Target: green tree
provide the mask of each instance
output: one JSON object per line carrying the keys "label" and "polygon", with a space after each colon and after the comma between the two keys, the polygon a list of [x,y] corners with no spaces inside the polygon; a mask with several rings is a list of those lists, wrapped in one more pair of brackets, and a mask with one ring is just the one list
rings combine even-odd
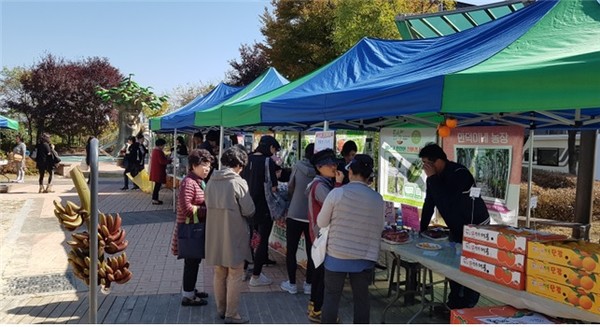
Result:
{"label": "green tree", "polygon": [[346,51],[363,38],[368,37],[386,39],[400,39],[400,35],[395,23],[395,17],[399,14],[418,14],[434,12],[438,11],[443,3],[444,10],[450,10],[454,8],[454,1],[448,0],[372,0],[368,1],[358,0],[344,0],[337,2],[334,20],[334,27],[332,37],[336,51],[341,54]]}
{"label": "green tree", "polygon": [[168,98],[169,106],[169,111],[176,110],[191,102],[192,100],[201,95],[205,95],[214,89],[215,85],[211,83],[204,83],[200,82],[199,84],[193,84],[179,85],[169,92],[169,100]]}
{"label": "green tree", "polygon": [[158,96],[153,92],[151,87],[142,87],[132,79],[133,73],[128,77],[123,79],[117,86],[107,89],[99,86],[97,93],[103,101],[112,104],[114,108],[118,111],[118,123],[119,131],[115,147],[113,151],[113,155],[117,156],[121,145],[125,144],[126,137],[133,136],[143,131],[139,118],[140,113],[144,113],[145,117],[153,117],[162,115],[168,110],[168,95]]}
{"label": "green tree", "polygon": [[0,105],[3,114],[9,114],[13,116],[20,116],[25,118],[26,132],[29,138],[28,143],[32,143],[33,141],[32,115],[33,111],[32,100],[28,93],[22,87],[21,80],[24,76],[30,73],[30,71],[23,67],[15,67],[13,68],[3,67],[2,71],[0,74]]}
{"label": "green tree", "polygon": [[271,0],[274,10],[272,15],[266,8],[261,18],[263,25],[261,32],[266,38],[265,52],[273,67],[277,68],[282,75],[291,80],[298,78],[311,72],[326,64],[341,54],[334,49],[332,35],[334,24],[333,18],[337,1],[308,0],[304,1],[291,1]]}
{"label": "green tree", "polygon": [[235,60],[230,60],[229,63],[233,68],[227,73],[227,83],[236,86],[243,86],[248,85],[269,68],[269,61],[265,52],[265,48],[264,44],[258,43],[255,42],[252,46],[246,44],[242,44],[239,49],[241,59],[239,62]]}

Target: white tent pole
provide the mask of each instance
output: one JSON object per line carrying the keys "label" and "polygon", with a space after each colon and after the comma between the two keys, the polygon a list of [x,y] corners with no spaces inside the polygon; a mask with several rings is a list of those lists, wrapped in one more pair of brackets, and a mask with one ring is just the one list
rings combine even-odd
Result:
{"label": "white tent pole", "polygon": [[221,161],[220,159],[223,152],[223,148],[224,128],[222,124],[220,127],[220,135],[219,148],[219,152],[217,160],[218,160],[218,169],[221,170]]}
{"label": "white tent pole", "polygon": [[529,144],[528,173],[527,196],[527,201],[526,224],[527,229],[530,227],[531,209],[532,183],[532,176],[533,160],[534,156],[533,151],[533,144],[534,140],[533,138],[534,134],[534,130],[530,127],[529,134]]}
{"label": "white tent pole", "polygon": [[327,131],[329,128],[329,123],[328,121],[324,121],[323,127],[323,131]]}

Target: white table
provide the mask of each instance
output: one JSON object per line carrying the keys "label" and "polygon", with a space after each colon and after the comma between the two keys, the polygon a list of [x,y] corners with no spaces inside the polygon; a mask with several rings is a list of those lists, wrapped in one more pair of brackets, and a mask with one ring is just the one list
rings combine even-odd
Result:
{"label": "white table", "polygon": [[418,262],[425,267],[439,274],[444,276],[495,300],[499,301],[520,309],[528,309],[554,317],[581,320],[587,322],[591,322],[600,323],[600,316],[575,307],[560,303],[525,291],[521,291],[509,288],[461,271],[459,270],[460,262],[460,256],[456,254],[455,247],[446,241],[437,243],[443,246],[442,250],[434,251],[428,251],[420,249],[415,246],[416,243],[429,241],[423,238],[417,238],[413,242],[401,245],[392,245],[382,241],[381,244],[382,250],[389,251],[399,255],[402,259],[414,261]]}

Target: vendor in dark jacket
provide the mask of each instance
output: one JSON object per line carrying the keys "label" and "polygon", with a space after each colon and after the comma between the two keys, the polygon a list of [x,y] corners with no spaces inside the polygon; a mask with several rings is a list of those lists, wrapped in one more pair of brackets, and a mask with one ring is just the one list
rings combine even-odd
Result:
{"label": "vendor in dark jacket", "polygon": [[[423,163],[423,168],[427,176],[426,187],[426,195],[421,217],[420,226],[421,231],[426,231],[436,207],[443,218],[450,231],[450,241],[462,243],[463,227],[469,224],[489,224],[489,214],[486,206],[481,197],[474,198],[470,196],[471,187],[476,187],[474,177],[465,166],[448,160],[442,148],[436,144],[430,144],[421,149],[419,156]],[[473,307],[478,303],[479,293],[450,280],[450,292],[447,305],[450,309],[469,308]]]}

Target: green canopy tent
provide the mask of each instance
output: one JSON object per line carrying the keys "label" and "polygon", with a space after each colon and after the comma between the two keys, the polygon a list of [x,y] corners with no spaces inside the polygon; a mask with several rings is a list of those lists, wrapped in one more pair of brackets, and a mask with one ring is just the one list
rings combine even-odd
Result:
{"label": "green canopy tent", "polygon": [[19,129],[19,123],[15,120],[5,117],[0,115],[0,128],[3,129],[8,129],[15,130],[15,131]]}

